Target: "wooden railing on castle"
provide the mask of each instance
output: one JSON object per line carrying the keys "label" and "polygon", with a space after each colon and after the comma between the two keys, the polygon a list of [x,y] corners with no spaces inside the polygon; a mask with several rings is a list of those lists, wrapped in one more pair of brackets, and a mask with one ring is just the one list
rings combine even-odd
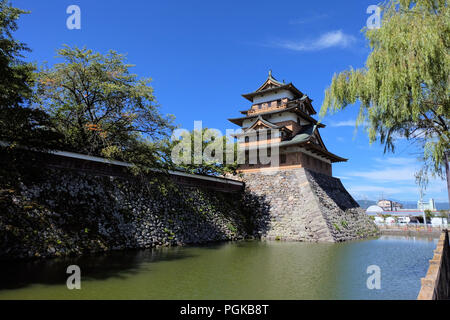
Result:
{"label": "wooden railing on castle", "polygon": [[435,248],[433,258],[430,262],[429,268],[425,277],[420,280],[422,285],[417,300],[441,300],[450,299],[450,252],[448,230],[444,230],[441,234],[436,249]]}

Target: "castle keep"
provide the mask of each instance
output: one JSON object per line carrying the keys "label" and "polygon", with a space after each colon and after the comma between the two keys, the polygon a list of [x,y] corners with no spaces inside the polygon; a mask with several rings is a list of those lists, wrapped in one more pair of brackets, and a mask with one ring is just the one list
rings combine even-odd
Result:
{"label": "castle keep", "polygon": [[[243,117],[228,119],[233,123],[240,126],[243,132],[237,136],[241,142],[241,146],[247,149],[247,155],[251,149],[258,147],[261,154],[262,149],[276,145],[279,149],[279,157],[278,161],[280,169],[285,169],[305,168],[331,176],[332,172],[332,163],[348,161],[332,153],[327,150],[319,132],[319,128],[325,128],[324,124],[320,123],[312,117],[316,112],[311,103],[311,99],[300,91],[291,83],[286,84],[277,81],[270,72],[268,78],[256,91],[242,95],[252,103],[251,108],[242,112]],[[254,161],[248,161],[239,168],[241,172],[259,171],[271,167],[271,164]],[[248,155],[246,159],[252,160]]]}
{"label": "castle keep", "polygon": [[240,112],[244,116],[228,120],[242,128],[242,132],[236,135],[241,148],[245,153],[245,163],[241,164],[238,169],[248,191],[255,194],[268,203],[268,212],[261,213],[261,223],[268,227],[261,234],[262,238],[307,241],[335,242],[361,238],[377,234],[377,229],[375,225],[346,190],[339,179],[332,177],[332,163],[344,162],[348,160],[328,151],[318,130],[326,127],[312,117],[317,113],[311,104],[312,100],[292,84],[277,81],[269,70],[269,76],[256,91],[242,95],[252,103],[250,109]]}

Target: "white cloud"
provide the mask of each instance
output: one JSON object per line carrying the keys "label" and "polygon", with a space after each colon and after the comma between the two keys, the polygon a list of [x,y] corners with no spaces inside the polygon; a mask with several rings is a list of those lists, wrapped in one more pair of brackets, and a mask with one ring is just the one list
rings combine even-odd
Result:
{"label": "white cloud", "polygon": [[355,200],[365,199],[370,200],[377,200],[382,197],[385,198],[397,199],[406,200],[413,200],[417,199],[418,191],[417,187],[413,186],[398,186],[394,187],[386,186],[362,185],[355,185],[351,186],[346,186],[346,188]]}
{"label": "white cloud", "polygon": [[329,126],[334,127],[342,127],[349,126],[354,127],[356,125],[356,121],[354,120],[346,120],[344,121],[333,122],[329,124],[331,125]]}
{"label": "white cloud", "polygon": [[[334,127],[356,127],[356,120],[346,120],[342,121],[338,121],[332,122],[329,124],[329,126]],[[364,125],[368,125],[367,121],[362,124],[358,124],[358,126]]]}
{"label": "white cloud", "polygon": [[[368,184],[360,185],[347,185],[350,183],[346,183],[346,188],[355,198],[362,199],[366,198],[369,199],[374,200],[382,194],[386,197],[397,197],[404,200],[419,200],[419,187],[413,183],[407,185],[401,184],[398,185],[393,183],[389,184],[389,186]],[[434,198],[437,201],[449,201],[445,198],[446,190],[445,182],[436,180],[424,191],[424,199]],[[363,181],[367,183],[371,181]],[[442,198],[441,194],[444,195]]]}
{"label": "white cloud", "polygon": [[347,175],[366,179],[377,182],[391,182],[410,181],[414,181],[415,177],[414,175],[416,171],[417,171],[415,167],[409,166],[411,167],[393,168],[386,168],[378,170],[377,169],[369,171],[361,171],[351,172],[347,173]]}
{"label": "white cloud", "polygon": [[334,176],[337,178],[343,180],[351,180],[354,179],[346,176],[345,176]]}
{"label": "white cloud", "polygon": [[350,186],[346,189],[352,194],[357,194],[378,193],[378,194],[382,193],[386,195],[399,194],[406,192],[410,192],[417,193],[417,187],[415,190],[414,187],[395,188],[379,186],[369,185],[359,185],[355,186]]}
{"label": "white cloud", "polygon": [[321,35],[319,38],[310,40],[302,41],[280,41],[273,44],[276,46],[296,51],[314,51],[321,50],[333,47],[339,47],[344,48],[349,46],[357,40],[353,35],[346,34],[340,30],[334,30]]}
{"label": "white cloud", "polygon": [[[373,165],[366,170],[343,172],[342,176],[352,178],[350,179],[345,179],[345,184],[350,193],[355,197],[359,199],[369,198],[373,200],[382,194],[386,197],[395,197],[412,200],[419,198],[419,187],[415,181],[415,174],[421,166],[420,162],[414,157],[387,157],[385,158],[375,158],[368,162]],[[429,183],[425,191],[424,197],[430,197],[439,198],[446,194],[446,182],[440,179],[430,177]]]}
{"label": "white cloud", "polygon": [[384,165],[399,165],[403,166],[408,165],[417,164],[417,160],[413,157],[409,158],[401,157],[393,158],[395,157],[389,157],[387,158],[375,158],[375,161],[380,163]]}

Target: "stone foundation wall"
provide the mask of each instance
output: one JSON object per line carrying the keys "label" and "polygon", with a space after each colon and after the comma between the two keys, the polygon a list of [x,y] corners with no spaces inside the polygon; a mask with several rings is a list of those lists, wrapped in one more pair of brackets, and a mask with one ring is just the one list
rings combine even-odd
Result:
{"label": "stone foundation wall", "polygon": [[76,255],[124,249],[141,249],[162,246],[206,243],[212,241],[243,239],[255,230],[242,204],[242,192],[222,192],[201,187],[178,185],[168,181],[151,179],[139,179],[90,174],[78,171],[50,169],[29,181],[23,181],[16,187],[7,186],[0,180],[0,260]]}
{"label": "stone foundation wall", "polygon": [[242,178],[246,183],[247,191],[259,196],[267,203],[266,212],[260,215],[260,223],[265,225],[259,227],[259,230],[265,230],[261,236],[270,239],[305,241],[336,242],[363,238],[377,235],[379,232],[376,226],[346,190],[339,179],[305,169],[301,168],[290,170],[281,170],[269,172],[259,172],[245,173]]}
{"label": "stone foundation wall", "polygon": [[429,261],[429,267],[426,276],[421,279],[421,288],[417,300],[450,300],[450,250],[448,230],[444,230],[441,234],[436,248],[432,260]]}
{"label": "stone foundation wall", "polygon": [[346,191],[339,179],[305,169],[281,170],[273,174],[258,172],[244,174],[245,191],[237,184],[223,178],[220,182],[202,179],[202,184],[195,179],[181,176],[175,180],[169,175],[134,176],[124,170],[103,164],[91,165],[83,160],[82,165],[73,161],[63,164],[60,159],[54,162],[37,158],[38,164],[24,169],[26,173],[10,183],[4,176],[0,181],[0,260],[65,256],[128,249],[140,249],[173,245],[196,244],[217,241],[244,239],[250,237],[286,240],[335,242],[367,237],[377,234],[378,230],[374,224]]}

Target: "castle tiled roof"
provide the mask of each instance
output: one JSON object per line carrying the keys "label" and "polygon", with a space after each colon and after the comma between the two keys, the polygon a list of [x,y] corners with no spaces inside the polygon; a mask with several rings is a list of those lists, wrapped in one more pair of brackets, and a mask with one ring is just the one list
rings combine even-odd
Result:
{"label": "castle tiled roof", "polygon": [[[311,126],[306,126],[296,135],[289,140],[285,140],[280,142],[275,143],[279,148],[283,147],[294,146],[299,146],[304,148],[310,152],[320,155],[328,159],[332,162],[344,162],[349,160],[338,156],[330,152],[324,148],[316,144],[312,140],[312,136],[313,138],[315,132],[319,127],[316,125],[309,125]],[[250,146],[249,149],[259,148],[257,146]]]}
{"label": "castle tiled roof", "polygon": [[300,109],[299,106],[295,105],[294,106],[285,108],[282,108],[265,112],[255,113],[257,114],[248,115],[243,117],[233,118],[227,119],[231,122],[237,125],[242,126],[243,121],[247,119],[251,119],[256,118],[259,116],[265,117],[264,116],[280,113],[283,112],[294,112],[296,113],[306,120],[310,121],[311,123],[316,124],[320,127],[325,127],[325,125],[320,123],[309,115]]}
{"label": "castle tiled roof", "polygon": [[250,93],[242,94],[243,97],[252,102],[253,102],[253,98],[258,95],[270,93],[276,91],[283,90],[287,90],[293,93],[295,99],[303,97],[304,94],[299,90],[291,83],[287,83],[289,84],[284,84],[277,86],[271,87],[267,89],[256,91]]}

